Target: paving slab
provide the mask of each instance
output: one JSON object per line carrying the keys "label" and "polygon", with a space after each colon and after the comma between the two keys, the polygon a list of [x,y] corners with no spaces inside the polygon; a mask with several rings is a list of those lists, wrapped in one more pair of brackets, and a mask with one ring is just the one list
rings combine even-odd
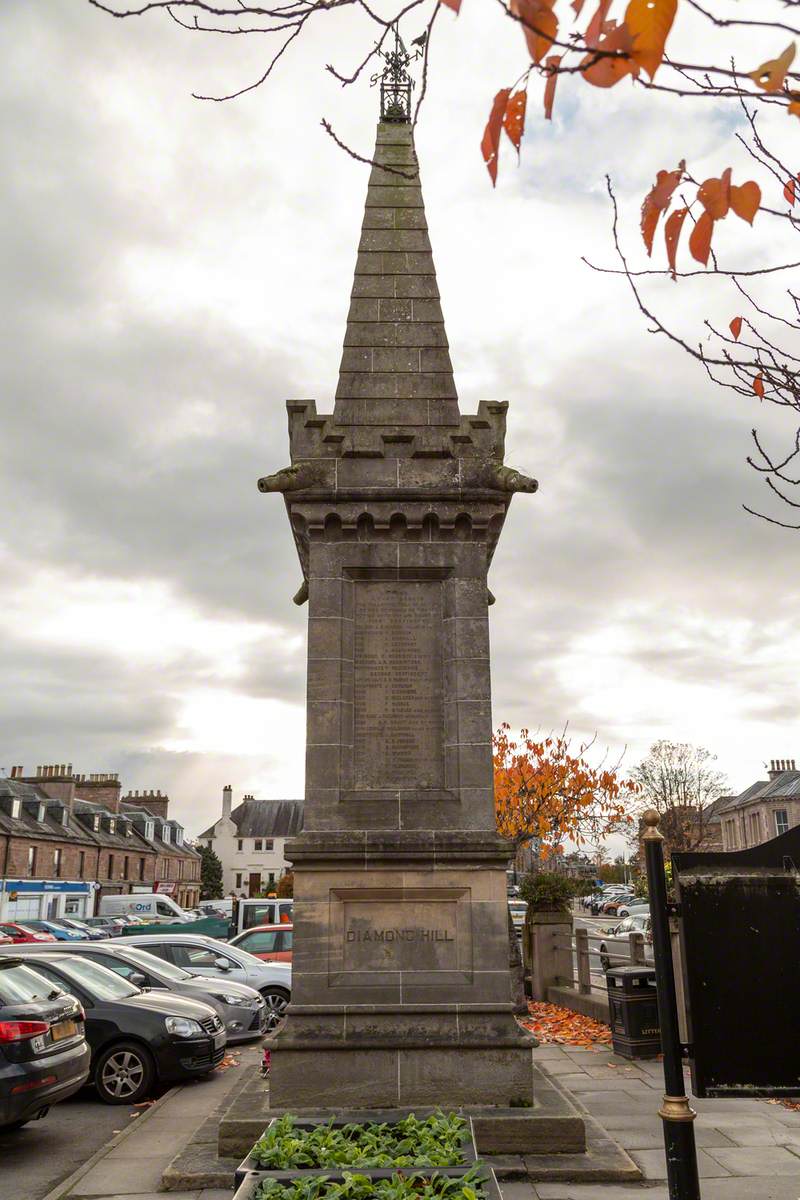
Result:
{"label": "paving slab", "polygon": [[534,1184],[527,1180],[506,1180],[497,1182],[501,1193],[502,1200],[539,1200],[539,1194]]}
{"label": "paving slab", "polygon": [[[703,1182],[702,1189],[702,1200],[798,1200],[800,1189],[797,1178],[785,1177],[736,1177],[732,1176],[725,1179],[710,1179]],[[652,1194],[648,1192],[641,1195],[637,1200],[650,1200]]]}
{"label": "paving slab", "polygon": [[157,1193],[160,1187],[163,1168],[163,1156],[148,1157],[143,1153],[139,1153],[135,1158],[112,1154],[102,1159],[83,1176],[69,1195],[74,1196],[102,1196],[108,1194],[124,1194]]}
{"label": "paving slab", "polygon": [[[657,1186],[650,1188],[620,1184],[584,1184],[564,1182],[537,1184],[539,1200],[669,1200],[666,1186]],[[762,1196],[758,1200],[765,1200]]]}
{"label": "paving slab", "polygon": [[[631,1150],[630,1154],[648,1180],[658,1180],[667,1178],[666,1156],[663,1146],[659,1149]],[[698,1148],[697,1152],[698,1174],[700,1179],[726,1176],[732,1173],[722,1165],[706,1151]]]}
{"label": "paving slab", "polygon": [[733,1174],[743,1176],[791,1176],[798,1182],[798,1194],[800,1194],[800,1156],[780,1146],[770,1147],[747,1147],[715,1148],[706,1152]]}

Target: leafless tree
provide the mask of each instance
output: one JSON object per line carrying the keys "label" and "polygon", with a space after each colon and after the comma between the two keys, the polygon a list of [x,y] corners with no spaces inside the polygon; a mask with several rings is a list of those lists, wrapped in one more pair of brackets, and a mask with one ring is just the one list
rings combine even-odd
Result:
{"label": "leafless tree", "polygon": [[[630,773],[638,787],[636,810],[640,813],[653,807],[661,816],[660,826],[669,850],[693,850],[703,845],[708,833],[708,806],[726,792],[727,778],[714,767],[715,757],[706,749],[689,744],[660,740],[652,745],[648,754]],[[634,839],[638,846],[638,828]]]}

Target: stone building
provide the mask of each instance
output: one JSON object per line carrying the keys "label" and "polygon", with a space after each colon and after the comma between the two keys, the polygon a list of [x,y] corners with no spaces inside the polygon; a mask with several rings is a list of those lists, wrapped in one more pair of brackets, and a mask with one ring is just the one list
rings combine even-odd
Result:
{"label": "stone building", "polygon": [[[120,781],[114,774],[84,776],[73,774],[71,765],[39,766],[33,776],[25,777],[22,767],[13,767],[10,778],[0,779],[0,917],[8,920],[67,915],[82,917],[94,914],[103,895],[160,890],[170,891],[187,908],[199,900],[200,862],[198,853],[184,843],[183,830],[177,821],[166,821],[120,799]],[[181,882],[178,890],[162,885]]]}
{"label": "stone building", "polygon": [[756,781],[737,796],[729,798],[720,813],[724,851],[740,850],[763,843],[800,824],[800,772],[796,769],[795,760],[771,760],[767,779]]}
{"label": "stone building", "polygon": [[303,823],[303,802],[299,800],[265,800],[246,795],[236,808],[232,808],[232,789],[230,784],[223,789],[222,812],[220,818],[199,836],[198,842],[213,849],[222,863],[224,895],[234,891],[237,895],[254,896],[271,888],[291,866],[285,855],[285,841],[301,831]]}

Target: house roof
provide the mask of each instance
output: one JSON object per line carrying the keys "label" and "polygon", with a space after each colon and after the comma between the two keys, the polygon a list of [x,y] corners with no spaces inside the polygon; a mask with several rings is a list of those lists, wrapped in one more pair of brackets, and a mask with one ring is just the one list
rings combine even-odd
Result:
{"label": "house roof", "polygon": [[[303,800],[284,800],[246,799],[232,810],[231,816],[240,837],[270,838],[295,836],[303,827]],[[198,836],[209,840],[215,836],[216,823]]]}
{"label": "house roof", "polygon": [[759,780],[737,796],[730,799],[723,811],[727,812],[742,808],[755,801],[764,802],[770,802],[785,798],[800,797],[800,770],[782,772],[775,780]]}
{"label": "house roof", "polygon": [[703,811],[703,819],[705,824],[717,822],[721,819],[721,814],[734,797],[726,795],[718,798],[706,806]]}

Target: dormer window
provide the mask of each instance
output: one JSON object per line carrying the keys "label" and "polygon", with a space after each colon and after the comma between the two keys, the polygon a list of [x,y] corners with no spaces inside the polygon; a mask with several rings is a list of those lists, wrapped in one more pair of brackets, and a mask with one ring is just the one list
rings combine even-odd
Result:
{"label": "dormer window", "polygon": [[21,814],[21,800],[17,798],[12,799],[11,813],[12,819],[19,819]]}
{"label": "dormer window", "polygon": [[37,813],[37,819],[36,817],[38,823],[45,823],[46,805],[41,801],[38,806]]}
{"label": "dormer window", "polygon": [[165,844],[169,844],[171,840],[171,831],[169,825],[163,825],[161,833],[162,839]]}
{"label": "dormer window", "polygon": [[116,818],[111,817],[113,818],[109,818],[109,832],[113,835],[116,831]]}
{"label": "dormer window", "polygon": [[175,841],[178,846],[183,846],[183,831],[182,827],[176,827],[175,832]]}
{"label": "dormer window", "polygon": [[145,825],[145,837],[149,840],[153,840],[154,836],[154,823],[151,821],[147,821]]}
{"label": "dormer window", "polygon": [[100,825],[100,815],[94,815],[92,821],[92,828],[95,832],[99,831]]}

